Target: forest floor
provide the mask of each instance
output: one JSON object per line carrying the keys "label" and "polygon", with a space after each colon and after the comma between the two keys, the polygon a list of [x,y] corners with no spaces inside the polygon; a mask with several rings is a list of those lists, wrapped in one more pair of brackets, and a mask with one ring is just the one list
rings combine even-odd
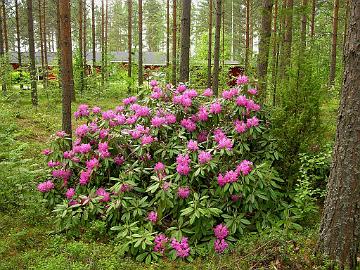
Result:
{"label": "forest floor", "polygon": [[[118,255],[116,242],[105,239],[97,238],[89,233],[77,238],[62,234],[54,233],[54,226],[50,212],[41,205],[41,195],[36,191],[37,177],[42,169],[44,159],[40,153],[42,149],[46,148],[50,135],[61,128],[61,98],[59,90],[48,94],[40,92],[40,102],[38,108],[33,108],[30,103],[30,91],[19,91],[5,98],[0,99],[0,243],[0,270],[7,269],[112,269],[219,269],[223,270],[230,269],[324,269],[326,263],[314,255],[317,238],[319,215],[300,232],[268,232],[262,235],[256,234],[245,235],[232,252],[221,256],[213,255],[197,259],[191,263],[165,261],[146,265]],[[100,95],[95,93],[87,98],[79,98],[73,106],[73,110],[81,103],[95,104],[105,109],[109,109],[118,105],[121,95],[114,93]],[[329,136],[335,131],[334,118],[337,106],[336,102],[330,102],[325,108],[323,116],[329,123],[328,127]]]}

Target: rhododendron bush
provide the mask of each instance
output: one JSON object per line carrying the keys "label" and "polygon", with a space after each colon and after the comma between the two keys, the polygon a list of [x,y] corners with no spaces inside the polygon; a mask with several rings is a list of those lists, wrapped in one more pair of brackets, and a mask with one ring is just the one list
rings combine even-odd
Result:
{"label": "rhododendron bush", "polygon": [[54,209],[60,228],[66,230],[85,226],[94,220],[103,220],[106,224],[109,235],[117,236],[123,253],[130,254],[140,260],[155,260],[161,256],[187,258],[210,251],[223,253],[246,231],[266,228],[277,220],[282,196],[276,172],[270,166],[277,157],[267,131],[267,123],[262,115],[260,105],[256,103],[256,90],[249,87],[247,77],[239,76],[236,87],[222,92],[221,98],[214,97],[211,89],[199,92],[182,85],[175,87],[170,85],[162,86],[156,81],[151,81],[151,92],[149,96],[140,100],[135,96],[126,98],[112,111],[81,104],[75,114],[78,123],[72,145],[64,132],[58,132],[49,148],[43,151],[48,159],[49,175],[38,187],[50,207]]}

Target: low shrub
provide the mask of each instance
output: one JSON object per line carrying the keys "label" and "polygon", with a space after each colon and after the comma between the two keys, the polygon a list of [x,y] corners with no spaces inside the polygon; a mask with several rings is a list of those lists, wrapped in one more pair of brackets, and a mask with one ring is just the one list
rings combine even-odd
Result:
{"label": "low shrub", "polygon": [[44,150],[48,163],[48,176],[38,186],[38,190],[43,193],[46,203],[56,214],[57,223],[62,231],[85,227],[95,220],[102,220],[109,235],[116,236],[119,243],[119,254],[128,254],[140,261],[150,262],[164,256],[174,259],[178,257],[191,259],[196,255],[205,255],[212,251],[222,253],[247,231],[262,230],[276,223],[282,215],[284,197],[279,176],[271,165],[279,156],[267,128],[268,124],[255,100],[256,90],[250,88],[246,92],[243,86],[249,83],[247,77],[242,76],[237,79],[238,86],[223,92],[221,98],[213,97],[211,89],[207,89],[201,94],[185,85],[161,87],[157,81],[151,81],[151,95],[139,101],[135,96],[124,99],[121,105],[112,110],[103,111],[98,107],[89,108],[86,104],[80,105],[74,116],[81,121],[75,132],[76,136],[73,143],[63,131],[57,132],[49,149]]}

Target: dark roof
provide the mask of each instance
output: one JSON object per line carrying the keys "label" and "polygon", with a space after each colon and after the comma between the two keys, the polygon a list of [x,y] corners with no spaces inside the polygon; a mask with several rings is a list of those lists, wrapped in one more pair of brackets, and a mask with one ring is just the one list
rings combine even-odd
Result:
{"label": "dark roof", "polygon": [[[48,63],[50,66],[57,65],[57,53],[55,52],[49,52],[47,53]],[[18,58],[18,53],[16,52],[9,52],[9,62],[12,64],[17,64],[19,63]],[[29,53],[27,52],[21,52],[21,57],[23,65],[24,64],[29,64]],[[35,64],[39,66],[41,65],[41,52],[35,52]]]}

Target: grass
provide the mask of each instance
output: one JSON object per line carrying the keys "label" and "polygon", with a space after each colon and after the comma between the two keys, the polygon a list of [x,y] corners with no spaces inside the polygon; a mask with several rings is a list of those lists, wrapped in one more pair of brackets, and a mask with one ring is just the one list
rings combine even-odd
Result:
{"label": "grass", "polygon": [[[116,242],[100,237],[93,237],[98,231],[97,224],[93,224],[92,231],[87,232],[79,237],[54,233],[54,226],[51,219],[51,214],[41,203],[41,195],[36,191],[37,177],[41,174],[44,159],[39,152],[46,147],[50,135],[61,128],[61,97],[58,89],[53,89],[46,92],[40,88],[39,94],[39,106],[35,108],[31,105],[29,91],[14,90],[11,95],[0,100],[0,182],[0,270],[7,269],[152,269],[282,269],[326,269],[326,263],[320,258],[313,255],[317,237],[317,223],[307,227],[303,231],[286,233],[273,231],[262,235],[256,234],[245,235],[243,239],[236,244],[232,252],[222,256],[206,254],[203,258],[198,258],[193,263],[164,261],[147,265],[133,261],[129,258],[122,258],[119,254]],[[78,97],[78,101],[73,104],[73,110],[79,103],[86,103],[100,106],[104,109],[112,108],[119,104],[122,94],[113,89],[111,93],[104,93],[100,96],[95,93],[89,93],[84,97]],[[330,124],[334,126],[333,114],[334,109],[324,113]]]}

